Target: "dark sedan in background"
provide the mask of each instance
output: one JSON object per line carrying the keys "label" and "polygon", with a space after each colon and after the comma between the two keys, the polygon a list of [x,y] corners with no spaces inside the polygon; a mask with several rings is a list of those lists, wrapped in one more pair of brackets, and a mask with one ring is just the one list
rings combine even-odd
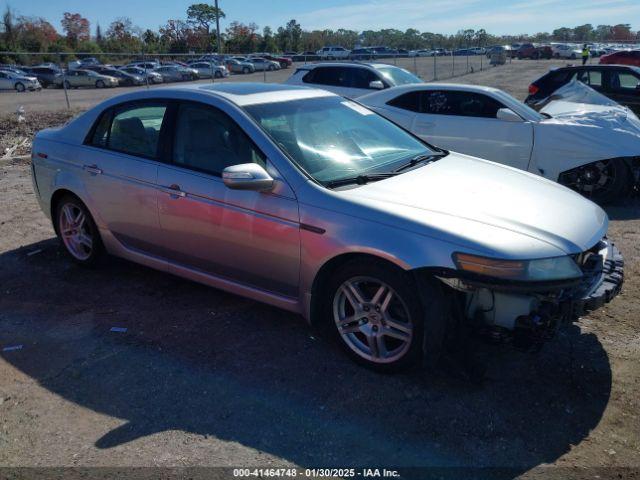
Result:
{"label": "dark sedan in background", "polygon": [[632,109],[636,114],[640,114],[640,67],[621,65],[586,65],[584,66],[568,66],[552,70],[532,83],[529,87],[529,94],[525,101],[528,105],[534,104],[547,97],[561,87],[573,80],[578,80],[611,99]]}

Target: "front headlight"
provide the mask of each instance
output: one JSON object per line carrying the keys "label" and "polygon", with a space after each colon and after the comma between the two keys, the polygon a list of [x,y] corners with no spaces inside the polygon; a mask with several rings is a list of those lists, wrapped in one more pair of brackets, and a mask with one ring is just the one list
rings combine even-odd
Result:
{"label": "front headlight", "polygon": [[576,279],[582,277],[582,271],[571,257],[565,256],[531,260],[500,260],[463,253],[453,253],[453,259],[458,269],[467,272],[506,280],[521,281],[547,281]]}

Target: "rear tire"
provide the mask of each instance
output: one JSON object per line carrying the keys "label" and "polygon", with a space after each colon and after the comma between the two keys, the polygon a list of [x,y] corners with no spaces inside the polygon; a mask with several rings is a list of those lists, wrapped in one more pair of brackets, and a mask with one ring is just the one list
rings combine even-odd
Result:
{"label": "rear tire", "polygon": [[419,295],[415,279],[411,274],[389,264],[368,259],[351,261],[339,268],[329,279],[325,293],[321,299],[324,325],[330,335],[355,362],[379,372],[394,372],[417,367],[424,361],[430,366],[434,366],[441,352],[444,339],[445,311],[442,294],[438,286],[433,281],[421,282]]}
{"label": "rear tire", "polygon": [[98,229],[90,213],[84,204],[76,197],[72,195],[66,195],[57,202],[55,208],[54,227],[64,249],[74,262],[84,266],[93,266],[103,254],[104,248]]}

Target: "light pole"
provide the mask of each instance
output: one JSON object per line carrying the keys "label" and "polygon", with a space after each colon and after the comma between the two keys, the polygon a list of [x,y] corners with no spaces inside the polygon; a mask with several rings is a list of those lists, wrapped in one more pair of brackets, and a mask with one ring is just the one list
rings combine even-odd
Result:
{"label": "light pole", "polygon": [[220,11],[218,5],[218,0],[215,0],[216,20],[216,33],[217,47],[217,51],[218,55],[221,55],[221,51],[220,32],[219,17],[220,17],[219,13]]}

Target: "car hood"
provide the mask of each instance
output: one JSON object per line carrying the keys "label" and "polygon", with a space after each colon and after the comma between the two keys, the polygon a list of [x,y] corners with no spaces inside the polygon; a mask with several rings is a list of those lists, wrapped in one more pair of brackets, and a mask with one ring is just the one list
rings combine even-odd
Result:
{"label": "car hood", "polygon": [[609,219],[600,207],[576,193],[556,183],[520,170],[462,154],[452,152],[445,158],[388,179],[337,192],[341,195],[370,209],[370,219],[384,223],[396,223],[395,227],[408,230],[461,245],[489,255],[507,258],[541,258],[582,252],[592,247],[605,235]]}

